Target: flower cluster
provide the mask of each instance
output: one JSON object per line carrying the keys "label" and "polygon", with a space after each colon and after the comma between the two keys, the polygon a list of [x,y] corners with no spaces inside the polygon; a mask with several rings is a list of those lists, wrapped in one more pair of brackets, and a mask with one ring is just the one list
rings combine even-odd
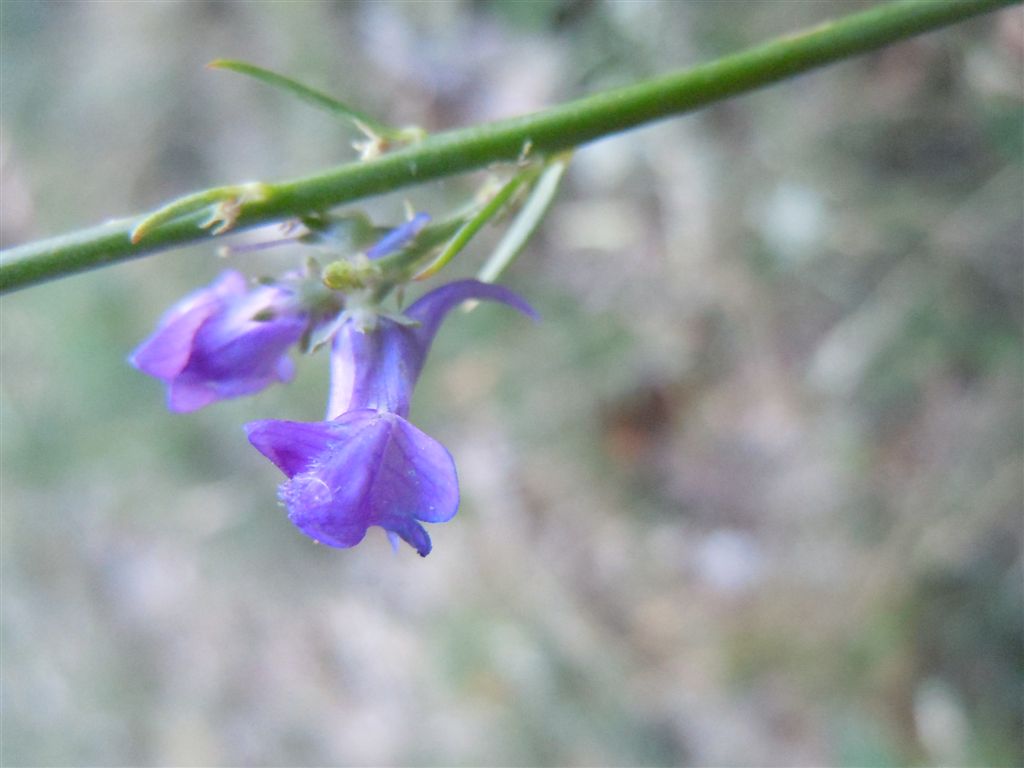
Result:
{"label": "flower cluster", "polygon": [[[360,542],[372,525],[385,529],[394,546],[401,538],[423,556],[431,552],[431,539],[421,524],[445,522],[454,517],[460,501],[455,463],[446,448],[408,421],[412,393],[439,325],[452,309],[468,299],[498,301],[535,317],[528,304],[505,287],[472,280],[455,281],[429,292],[396,317],[371,306],[345,306],[344,298],[332,291],[307,289],[294,277],[249,289],[242,275],[229,270],[209,286],[184,298],[164,316],[153,335],[139,346],[130,359],[138,369],[167,383],[168,408],[178,412],[192,411],[216,401],[255,393],[274,383],[289,380],[294,372],[288,349],[314,335],[331,340],[331,384],[326,421],[308,423],[277,420],[256,421],[245,425],[250,442],[287,476],[278,492],[291,520],[305,535],[332,547],[350,547]],[[393,241],[408,236],[408,225],[398,236],[388,235]],[[395,246],[381,241],[376,252]]]}

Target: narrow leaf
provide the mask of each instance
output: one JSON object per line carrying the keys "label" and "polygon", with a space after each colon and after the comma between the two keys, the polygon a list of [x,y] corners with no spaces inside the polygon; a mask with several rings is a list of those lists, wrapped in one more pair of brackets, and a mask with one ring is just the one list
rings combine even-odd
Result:
{"label": "narrow leaf", "polygon": [[552,203],[562,177],[571,157],[571,153],[565,153],[558,156],[545,167],[529,197],[488,260],[478,272],[478,279],[484,282],[494,282],[521,251]]}
{"label": "narrow leaf", "polygon": [[289,78],[258,66],[236,60],[218,59],[208,63],[207,68],[224,69],[250,76],[264,83],[285,91],[311,104],[349,121],[361,132],[372,138],[382,138],[394,140],[408,140],[409,136],[407,130],[393,128],[354,108],[332,97]]}
{"label": "narrow leaf", "polygon": [[413,280],[424,280],[436,274],[454,258],[486,223],[495,216],[525,182],[535,176],[535,172],[519,173],[504,184],[496,194],[461,226],[434,261],[414,276]]}

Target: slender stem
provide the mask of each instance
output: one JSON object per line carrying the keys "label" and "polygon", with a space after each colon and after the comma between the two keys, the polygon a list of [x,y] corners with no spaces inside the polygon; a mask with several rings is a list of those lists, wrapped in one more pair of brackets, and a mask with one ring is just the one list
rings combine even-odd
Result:
{"label": "slender stem", "polygon": [[[514,162],[526,152],[544,157],[594,140],[698,108],[891,43],[1013,4],[1023,0],[897,0],[685,71],[581,99],[534,114],[435,135],[422,142],[372,160],[347,164],[296,180],[265,184],[261,197],[240,205],[235,230],[322,210],[362,198],[503,162]],[[196,211],[158,225],[137,243],[131,243],[131,232],[148,214],[17,247],[0,254],[0,292],[159,251],[173,246],[211,238],[210,231],[198,229],[210,212]]]}

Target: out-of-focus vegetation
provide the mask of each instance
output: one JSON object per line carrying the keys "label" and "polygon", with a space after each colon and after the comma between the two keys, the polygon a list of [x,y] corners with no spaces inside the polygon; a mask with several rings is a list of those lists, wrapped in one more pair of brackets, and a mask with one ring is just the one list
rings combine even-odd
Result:
{"label": "out-of-focus vegetation", "polygon": [[[465,501],[457,519],[432,529],[434,554],[392,553],[380,532],[349,552],[317,547],[291,527],[275,500],[276,473],[246,442],[240,425],[255,418],[320,419],[326,390],[326,360],[306,359],[294,384],[182,417],[164,412],[160,387],[124,363],[169,303],[225,268],[211,245],[173,252],[7,296],[2,301],[3,763],[8,765],[639,764],[1021,765],[1022,615],[1022,77],[1024,18],[1017,8],[578,152],[555,210],[508,279],[545,317],[536,327],[493,307],[452,319],[439,338],[414,404],[414,419],[456,455]],[[393,122],[439,129],[512,114],[704,60],[863,6],[861,2],[6,3],[2,5],[3,245],[139,211],[210,184],[298,175],[352,157],[344,125],[251,81],[201,67],[215,57],[243,58],[297,77]],[[473,188],[464,180],[411,191],[415,207],[441,214]],[[234,257],[232,265],[254,275],[292,265],[299,253]],[[371,201],[367,208],[383,222],[401,218],[402,198]],[[491,236],[449,272],[471,274]]]}

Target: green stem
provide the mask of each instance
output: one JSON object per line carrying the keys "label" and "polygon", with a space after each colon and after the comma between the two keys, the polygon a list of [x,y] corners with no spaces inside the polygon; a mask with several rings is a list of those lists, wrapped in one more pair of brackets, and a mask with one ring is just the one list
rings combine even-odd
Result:
{"label": "green stem", "polygon": [[[242,205],[234,228],[240,229],[322,210],[362,198],[484,167],[497,162],[516,162],[527,149],[531,155],[545,156],[670,116],[679,115],[725,99],[894,42],[1019,2],[1023,0],[897,0],[685,71],[581,99],[534,114],[431,136],[422,142],[372,160],[348,164],[296,180],[265,184],[265,194]],[[0,254],[0,293],[43,281],[212,237],[198,226],[209,217],[208,211],[196,211],[158,225],[136,244],[131,242],[131,232],[148,214],[17,247]]]}

